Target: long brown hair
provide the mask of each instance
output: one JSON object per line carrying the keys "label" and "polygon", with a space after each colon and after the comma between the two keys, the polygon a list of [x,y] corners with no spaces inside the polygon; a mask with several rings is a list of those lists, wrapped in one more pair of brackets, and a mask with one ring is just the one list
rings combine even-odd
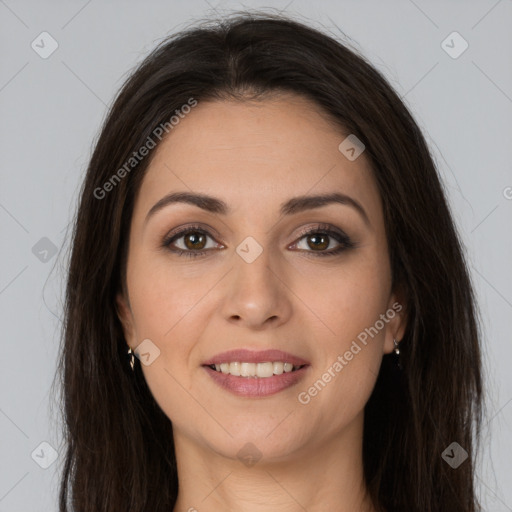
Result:
{"label": "long brown hair", "polygon": [[[214,99],[257,99],[276,92],[293,92],[313,100],[321,113],[327,114],[344,132],[356,135],[364,144],[382,200],[394,286],[405,290],[408,325],[400,347],[401,371],[397,369],[391,355],[385,355],[374,390],[365,408],[363,455],[365,479],[374,504],[380,511],[469,512],[480,510],[474,491],[474,466],[482,413],[482,381],[477,314],[472,286],[461,245],[432,156],[417,123],[384,77],[356,49],[289,17],[250,12],[191,27],[164,40],[129,76],[111,107],[93,151],[80,194],[80,200],[74,226],[65,299],[65,316],[58,374],[61,388],[66,450],[60,492],[60,512],[171,511],[177,499],[178,481],[171,422],[158,406],[146,384],[138,358],[133,373],[126,358],[127,346],[115,306],[116,293],[124,287],[128,236],[134,201],[154,151],[127,170],[126,163],[154,132],[192,98],[199,102]],[[468,458],[455,470],[441,454],[455,441],[468,453]]]}

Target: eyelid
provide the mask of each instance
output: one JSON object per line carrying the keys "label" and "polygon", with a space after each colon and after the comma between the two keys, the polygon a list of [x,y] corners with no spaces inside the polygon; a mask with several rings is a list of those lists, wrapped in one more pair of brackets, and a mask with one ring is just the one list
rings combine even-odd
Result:
{"label": "eyelid", "polygon": [[165,235],[164,239],[171,239],[174,235],[181,234],[181,235],[185,234],[189,231],[197,230],[198,231],[203,232],[208,235],[213,234],[218,238],[221,238],[220,233],[216,229],[211,226],[207,224],[199,223],[193,223],[181,225],[173,229]]}
{"label": "eyelid", "polygon": [[318,223],[313,226],[309,226],[301,230],[296,236],[301,238],[311,233],[323,232],[334,233],[343,238],[349,239],[348,235],[342,230],[332,225],[324,223]]}

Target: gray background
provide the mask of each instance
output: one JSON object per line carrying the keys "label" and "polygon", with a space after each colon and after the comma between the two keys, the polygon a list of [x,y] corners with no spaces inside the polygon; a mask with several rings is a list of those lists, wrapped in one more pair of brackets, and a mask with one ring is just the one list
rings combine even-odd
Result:
{"label": "gray background", "polygon": [[[67,247],[66,229],[74,213],[78,191],[94,141],[107,108],[128,72],[163,38],[198,18],[231,10],[269,6],[294,13],[318,27],[325,26],[336,38],[345,32],[379,70],[385,74],[403,98],[424,131],[442,175],[467,253],[482,312],[485,368],[488,387],[488,411],[478,472],[479,495],[488,511],[512,511],[512,460],[512,393],[510,332],[512,325],[512,241],[510,223],[512,216],[512,0],[450,1],[379,1],[289,0],[270,3],[251,1],[245,4],[218,0],[156,1],[28,1],[0,0],[1,68],[0,72],[1,160],[0,217],[2,244],[0,272],[0,313],[2,319],[0,409],[0,511],[57,511],[57,492],[62,451],[58,412],[51,416],[51,387],[58,355],[63,280]],[[442,41],[455,30],[470,44],[458,58],[451,58],[442,47]],[[30,45],[45,30],[59,43],[56,51],[44,60]],[[51,462],[52,449],[41,442],[49,443],[61,456],[45,470],[37,463]]]}

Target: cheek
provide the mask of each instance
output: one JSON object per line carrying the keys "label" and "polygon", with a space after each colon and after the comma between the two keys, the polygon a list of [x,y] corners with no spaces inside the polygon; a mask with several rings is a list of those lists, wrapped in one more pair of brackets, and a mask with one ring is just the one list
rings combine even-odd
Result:
{"label": "cheek", "polygon": [[314,312],[324,325],[326,333],[330,339],[337,340],[341,348],[343,344],[355,338],[358,334],[374,324],[381,314],[385,312],[388,303],[390,290],[390,273],[386,259],[375,252],[368,250],[364,253],[356,254],[350,259],[336,267],[332,266],[328,271],[304,273],[296,282],[295,289],[307,307]]}
{"label": "cheek", "polygon": [[[320,353],[319,365],[301,391],[305,391],[304,400],[329,408],[329,404],[337,404],[333,411],[332,421],[336,424],[343,418],[352,417],[363,408],[373,389],[382,359],[384,338],[387,323],[381,320],[381,315],[386,313],[389,296],[390,278],[387,261],[375,253],[366,258],[360,258],[343,267],[330,271],[328,279],[315,280],[315,285],[310,290],[310,306],[318,315],[322,321],[321,327],[323,334],[316,339],[317,354]],[[339,415],[341,407],[346,414]]]}
{"label": "cheek", "polygon": [[203,296],[214,283],[212,273],[206,274],[202,272],[194,275],[189,273],[185,275],[181,266],[165,261],[160,261],[156,258],[148,256],[144,260],[142,257],[132,263],[129,284],[130,298],[137,325],[139,336],[153,338],[163,344],[171,337],[174,331],[181,329],[182,321],[189,315],[193,316],[194,308],[200,303]]}
{"label": "cheek", "polygon": [[158,356],[149,366],[141,366],[147,381],[157,401],[162,393],[172,396],[180,396],[180,390],[190,387],[190,376],[192,360],[190,355],[209,320],[208,299],[207,293],[218,280],[213,272],[184,272],[183,265],[173,264],[165,259],[142,253],[134,255],[128,269],[128,285],[131,305],[136,325],[136,333],[138,344],[147,338],[155,345]]}
{"label": "cheek", "polygon": [[148,266],[138,268],[140,274],[134,271],[131,292],[133,314],[136,319],[138,342],[148,338],[155,345],[158,355],[150,365],[142,365],[142,370],[147,384],[155,400],[171,421],[179,423],[187,414],[183,415],[183,410],[188,410],[192,407],[191,397],[193,382],[193,370],[190,365],[192,360],[190,355],[203,328],[198,318],[203,312],[201,298],[205,293],[200,277],[195,280],[185,279],[176,272],[156,266]]}

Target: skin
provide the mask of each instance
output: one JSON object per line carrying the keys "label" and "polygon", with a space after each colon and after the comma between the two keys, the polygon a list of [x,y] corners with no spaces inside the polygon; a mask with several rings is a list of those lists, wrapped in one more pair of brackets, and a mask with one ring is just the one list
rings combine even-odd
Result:
{"label": "skin", "polygon": [[[386,324],[339,373],[306,405],[298,402],[298,393],[307,391],[350,346],[360,333],[377,321],[395,302],[404,303],[391,288],[391,272],[380,197],[365,154],[350,162],[337,148],[346,135],[328,120],[313,102],[290,93],[256,102],[219,101],[199,103],[158,147],[137,196],[131,224],[127,271],[128,298],[119,293],[116,302],[127,342],[133,350],[147,338],[161,351],[157,358],[142,370],[153,395],[173,424],[180,489],[174,511],[325,511],[375,511],[367,497],[362,468],[363,409],[372,391],[383,355],[393,350],[393,338],[401,340],[406,325],[404,309]],[[311,362],[306,376],[299,384],[266,398],[238,397],[217,386],[201,365],[205,360],[220,352],[240,347],[256,350],[275,348],[293,353]],[[335,192],[343,193],[358,201],[367,213],[369,226],[352,206],[333,204],[287,216],[277,213],[281,203],[295,196]],[[168,205],[144,222],[150,208],[168,193],[178,191],[206,193],[224,200],[233,211],[228,215],[213,214],[185,203]],[[323,257],[317,253],[340,246],[331,236],[319,250],[300,230],[323,222],[344,231],[357,245],[336,255]],[[210,234],[202,245],[184,235],[172,244],[182,249],[208,251],[205,256],[181,257],[160,246],[172,229],[197,223]],[[260,256],[249,265],[236,253],[236,247],[249,235],[264,248]],[[246,466],[236,453],[250,441],[262,455],[253,466]]]}

